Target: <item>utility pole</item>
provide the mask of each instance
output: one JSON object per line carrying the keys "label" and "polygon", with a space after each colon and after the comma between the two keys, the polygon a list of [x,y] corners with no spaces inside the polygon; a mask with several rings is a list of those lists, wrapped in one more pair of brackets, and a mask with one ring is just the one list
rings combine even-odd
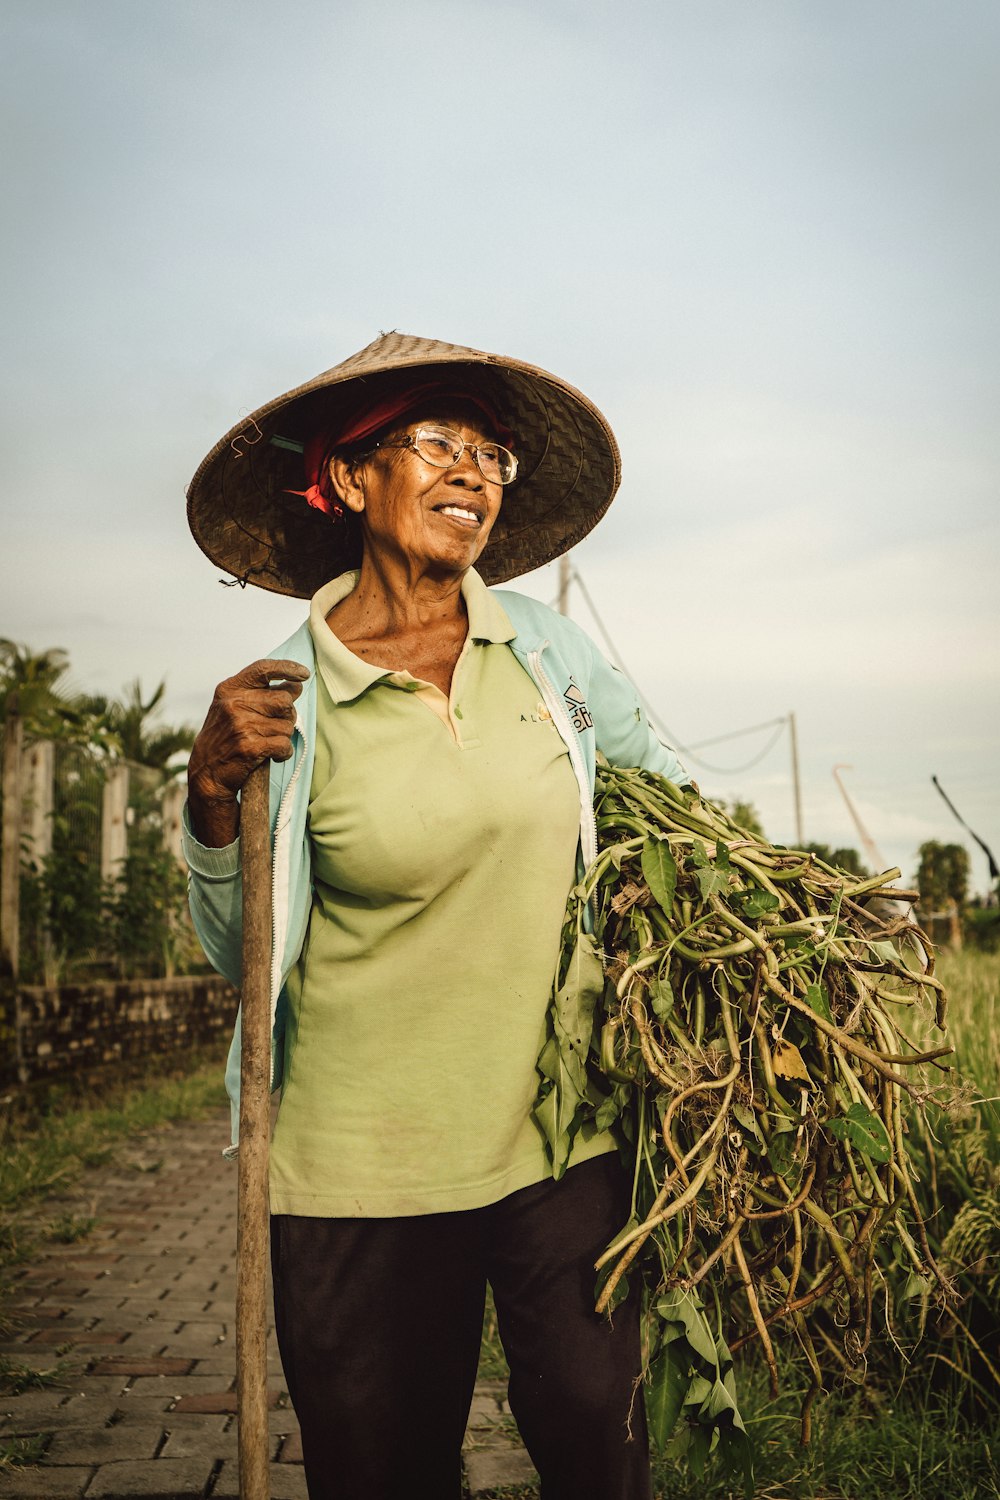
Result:
{"label": "utility pole", "polygon": [[797,846],[801,848],[804,842],[799,764],[795,712],[790,712],[788,716],[788,722],[790,734],[791,758],[795,819],[796,838]]}
{"label": "utility pole", "polygon": [[558,609],[560,614],[569,616],[569,594],[571,575],[570,553],[564,553],[559,559],[559,576]]}

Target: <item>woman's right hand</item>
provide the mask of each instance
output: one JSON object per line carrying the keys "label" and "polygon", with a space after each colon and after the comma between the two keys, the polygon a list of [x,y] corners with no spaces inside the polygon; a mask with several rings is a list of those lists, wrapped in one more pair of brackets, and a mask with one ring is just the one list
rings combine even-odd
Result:
{"label": "woman's right hand", "polygon": [[218,685],[204,724],[193,745],[188,768],[189,815],[194,836],[207,847],[222,847],[234,841],[239,835],[239,803],[236,796],[254,769],[267,760],[287,760],[292,754],[292,735],[295,723],[295,701],[310,674],[308,668],[291,660],[259,660]]}

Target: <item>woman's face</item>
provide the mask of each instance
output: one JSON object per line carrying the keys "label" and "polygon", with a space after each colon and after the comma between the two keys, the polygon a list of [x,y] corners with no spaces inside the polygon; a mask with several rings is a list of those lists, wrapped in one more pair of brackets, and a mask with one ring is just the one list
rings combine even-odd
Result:
{"label": "woman's face", "polygon": [[[435,468],[411,448],[384,446],[354,468],[335,458],[331,464],[331,478],[344,503],[360,513],[366,554],[390,557],[422,572],[438,574],[463,574],[481,555],[500,510],[503,486],[485,480],[468,448],[450,469]],[[417,408],[381,439],[385,445],[414,432],[419,425],[446,426],[470,444],[493,440],[483,418],[477,418],[475,410],[455,403]]]}

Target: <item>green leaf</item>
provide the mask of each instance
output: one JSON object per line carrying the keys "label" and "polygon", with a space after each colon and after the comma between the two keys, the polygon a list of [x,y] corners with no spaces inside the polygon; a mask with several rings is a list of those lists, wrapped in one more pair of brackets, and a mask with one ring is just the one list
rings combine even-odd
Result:
{"label": "green leaf", "polygon": [[[578,1089],[582,1094],[585,1085],[583,1066],[590,1050],[595,1006],[603,994],[604,984],[603,967],[592,936],[584,931],[578,935],[562,984],[556,994],[553,1009],[553,1021],[556,1038],[565,1055],[565,1062],[574,1072]],[[574,1056],[578,1064],[574,1068]]]}
{"label": "green leaf", "polygon": [[767,1155],[773,1169],[778,1176],[787,1177],[792,1170],[795,1163],[795,1136],[787,1132],[773,1134],[768,1144]]}
{"label": "green leaf", "polygon": [[595,1128],[599,1131],[608,1130],[621,1113],[621,1101],[617,1098],[615,1093],[603,1100],[597,1109],[594,1118]]}
{"label": "green leaf", "polygon": [[719,869],[725,871],[728,875],[732,870],[728,846],[720,839],[716,844],[715,861]]}
{"label": "green leaf", "polygon": [[558,1080],[546,1091],[540,1092],[532,1111],[532,1116],[542,1133],[552,1164],[554,1180],[559,1180],[565,1172],[580,1119],[578,1113],[582,1098],[558,1061],[559,1054],[551,1040],[556,1060],[555,1069]]}
{"label": "green leaf", "polygon": [[755,887],[749,890],[733,893],[730,898],[747,920],[757,920],[769,913],[777,910],[780,904],[778,898],[772,893],[761,888]]}
{"label": "green leaf", "polygon": [[696,1478],[701,1479],[704,1474],[705,1465],[710,1452],[712,1437],[712,1427],[697,1425],[690,1429],[690,1436],[687,1449],[687,1458],[690,1466]]}
{"label": "green leaf", "polygon": [[838,1139],[847,1140],[874,1162],[884,1164],[891,1159],[891,1142],[883,1121],[859,1102],[854,1102],[843,1116],[836,1117],[827,1122],[827,1130]]}
{"label": "green leaf", "polygon": [[905,1300],[921,1299],[931,1294],[934,1289],[934,1283],[930,1277],[922,1276],[918,1273],[911,1271],[908,1276],[901,1293],[896,1294]]}
{"label": "green leaf", "polygon": [[730,1472],[742,1474],[745,1500],[751,1500],[754,1490],[753,1449],[748,1435],[742,1423],[730,1425],[720,1421],[716,1428],[718,1436],[718,1458],[721,1465]]}
{"label": "green leaf", "polygon": [[743,1132],[750,1135],[756,1141],[762,1143],[763,1137],[753,1109],[746,1105],[737,1102],[732,1105],[732,1112]]}
{"label": "green leaf", "polygon": [[650,1366],[646,1396],[646,1411],[650,1438],[656,1449],[663,1450],[675,1427],[686,1398],[690,1376],[681,1350],[669,1345],[659,1353]]}
{"label": "green leaf", "polygon": [[666,840],[647,839],[641,848],[641,865],[643,876],[655,900],[669,918],[671,912],[677,877],[677,866]]}
{"label": "green leaf", "polygon": [[624,843],[620,843],[613,846],[609,852],[610,862],[609,873],[613,867],[613,871],[620,875],[622,861],[627,851]]}
{"label": "green leaf", "polygon": [[672,1011],[674,1007],[674,995],[672,987],[668,979],[664,976],[655,976],[650,981],[650,998],[653,1011],[660,1020],[665,1019]]}
{"label": "green leaf", "polygon": [[683,1335],[689,1347],[690,1352],[715,1371],[718,1364],[718,1356],[714,1337],[708,1324],[705,1312],[694,1295],[675,1286],[659,1297],[656,1304],[657,1315],[665,1322],[680,1325],[683,1329]]}
{"label": "green leaf", "polygon": [[832,1022],[832,1013],[825,987],[818,983],[807,986],[804,998],[813,1011],[828,1022]]}
{"label": "green leaf", "polygon": [[[697,837],[690,855],[694,866],[694,876],[699,884],[703,901],[708,901],[709,895],[717,895],[729,888],[729,878],[724,870],[716,867],[709,858],[705,845]],[[727,864],[729,864],[729,850],[727,850],[726,857]]]}

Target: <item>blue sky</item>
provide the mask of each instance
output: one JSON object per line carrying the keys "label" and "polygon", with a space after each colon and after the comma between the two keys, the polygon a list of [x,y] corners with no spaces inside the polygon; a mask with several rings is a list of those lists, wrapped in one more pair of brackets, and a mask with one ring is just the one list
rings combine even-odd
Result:
{"label": "blue sky", "polygon": [[[167,680],[169,716],[199,723],[215,681],[276,644],[300,620],[301,606],[257,592],[224,589],[186,532],[183,489],[204,453],[239,416],[395,327],[531,359],[584,389],[609,416],[623,449],[623,487],[607,517],[573,558],[634,678],[685,745],[796,711],[807,837],[858,843],[830,771],[837,762],[883,855],[911,875],[920,841],[963,837],[929,782],[935,771],[974,828],[1000,849],[997,664],[1000,11],[991,0],[778,3],[774,0],[538,0],[522,3],[157,3],[35,3],[6,6],[1,22],[6,361],[3,376],[3,581],[0,634],[70,650],[77,686],[116,693],[128,679]],[[749,770],[764,733],[704,751],[725,775],[692,764],[710,795],[750,797],[775,840],[793,836],[787,735]],[[553,567],[522,585],[545,600],[557,591]],[[986,883],[985,860],[970,844],[976,885]],[[572,613],[592,624],[579,592]]]}

